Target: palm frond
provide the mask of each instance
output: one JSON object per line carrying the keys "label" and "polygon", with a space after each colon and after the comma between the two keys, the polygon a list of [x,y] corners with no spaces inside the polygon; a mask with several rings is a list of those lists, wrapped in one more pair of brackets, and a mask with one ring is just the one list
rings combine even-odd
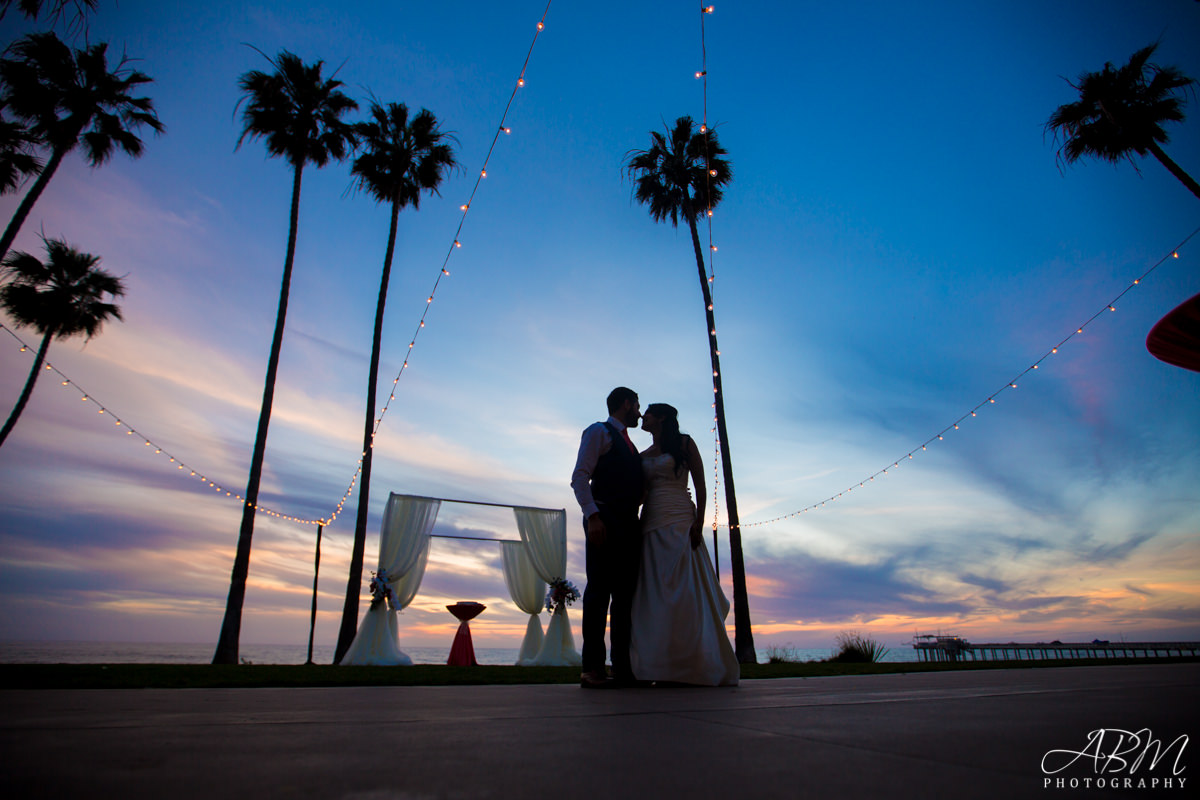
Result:
{"label": "palm frond", "polygon": [[252,70],[240,76],[239,87],[243,94],[236,108],[242,108],[243,130],[238,140],[238,147],[247,139],[264,141],[270,157],[283,157],[296,168],[311,163],[323,167],[330,159],[342,160],[354,144],[353,127],[342,119],[345,114],[358,108],[358,103],[340,91],[341,81],[322,77],[323,60],[305,65],[297,55],[283,49],[274,59],[268,59],[274,68],[273,73]]}
{"label": "palm frond", "polygon": [[27,35],[10,48],[11,57],[0,60],[0,85],[3,89],[3,102],[13,115],[27,125],[29,134],[58,152],[67,152],[82,144],[88,161],[94,166],[101,164],[117,149],[136,158],[144,149],[137,132],[144,127],[160,134],[164,129],[150,98],[132,96],[133,89],[153,81],[150,77],[129,67],[131,60],[125,56],[110,70],[107,59],[107,43],[101,43],[73,51],[51,32]]}
{"label": "palm frond", "polygon": [[1170,139],[1163,123],[1183,121],[1183,99],[1177,91],[1195,86],[1195,81],[1173,67],[1161,67],[1149,61],[1158,46],[1153,44],[1136,51],[1125,64],[1118,68],[1108,62],[1101,71],[1084,73],[1074,82],[1066,81],[1078,94],[1078,100],[1059,106],[1050,116],[1045,127],[1060,144],[1057,155],[1060,164],[1069,164],[1087,156],[1115,163],[1146,154],[1156,144],[1167,143]]}
{"label": "palm frond", "polygon": [[438,193],[441,182],[459,166],[449,141],[456,141],[452,133],[442,131],[435,115],[423,108],[410,118],[409,108],[403,103],[390,103],[385,106],[373,100],[367,121],[356,124],[355,129],[363,151],[355,160],[351,170],[357,188],[367,193],[380,202],[393,203],[398,209],[410,206],[418,208],[422,192]]}
{"label": "palm frond", "polygon": [[677,119],[674,125],[667,128],[666,135],[658,131],[651,131],[651,146],[644,150],[631,150],[626,155],[623,173],[634,182],[633,196],[641,203],[647,205],[652,218],[659,222],[671,221],[676,227],[681,217],[692,221],[706,210],[716,206],[723,198],[723,187],[732,180],[732,170],[714,130],[697,131],[692,117],[686,116]]}
{"label": "palm frond", "polygon": [[91,339],[107,320],[122,318],[119,307],[110,301],[125,294],[124,281],[99,267],[100,257],[74,249],[63,240],[42,239],[48,255],[45,262],[26,252],[12,252],[0,265],[0,273],[8,280],[0,289],[0,304],[18,325],[32,327],[40,334],[52,333],[57,339],[82,334]]}

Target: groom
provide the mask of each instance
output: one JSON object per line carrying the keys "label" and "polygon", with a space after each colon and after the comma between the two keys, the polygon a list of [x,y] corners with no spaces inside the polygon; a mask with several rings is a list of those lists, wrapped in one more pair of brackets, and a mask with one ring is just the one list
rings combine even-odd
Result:
{"label": "groom", "polygon": [[640,416],[640,403],[636,393],[625,387],[617,387],[607,397],[608,419],[591,425],[583,432],[571,484],[584,515],[586,536],[586,562],[587,582],[583,598],[583,644],[581,686],[585,688],[605,688],[608,684],[605,669],[605,627],[609,616],[613,672],[616,685],[633,685],[629,651],[632,601],[640,564],[641,540],[638,510],[643,494],[642,461],[627,432],[627,428],[636,426]]}

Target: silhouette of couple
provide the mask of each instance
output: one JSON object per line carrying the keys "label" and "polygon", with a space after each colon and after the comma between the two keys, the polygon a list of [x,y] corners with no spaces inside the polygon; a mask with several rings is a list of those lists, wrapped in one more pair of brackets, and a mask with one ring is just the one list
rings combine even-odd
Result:
{"label": "silhouette of couple", "polygon": [[[583,597],[582,688],[604,688],[656,684],[737,685],[740,669],[723,624],[730,607],[716,578],[702,534],[705,499],[704,465],[694,440],[679,432],[678,411],[668,404],[651,404],[642,414],[637,393],[625,387],[618,387],[607,396],[608,419],[584,429],[571,484],[584,515],[587,582]],[[652,445],[639,453],[627,432],[638,425],[653,437]],[[605,628],[610,632],[612,678],[606,672]],[[696,502],[689,496],[688,475],[695,487]]]}

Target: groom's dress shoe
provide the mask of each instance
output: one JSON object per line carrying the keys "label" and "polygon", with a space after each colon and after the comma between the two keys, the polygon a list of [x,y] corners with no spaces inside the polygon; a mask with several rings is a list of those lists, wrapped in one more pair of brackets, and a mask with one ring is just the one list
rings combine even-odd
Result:
{"label": "groom's dress shoe", "polygon": [[596,689],[604,689],[609,688],[611,684],[603,673],[591,672],[583,672],[580,681],[581,688]]}

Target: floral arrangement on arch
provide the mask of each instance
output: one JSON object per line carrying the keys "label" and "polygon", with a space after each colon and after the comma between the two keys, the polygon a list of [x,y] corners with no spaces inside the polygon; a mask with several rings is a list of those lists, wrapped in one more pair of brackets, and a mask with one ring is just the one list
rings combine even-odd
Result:
{"label": "floral arrangement on arch", "polygon": [[389,581],[386,570],[382,569],[377,572],[372,572],[372,577],[370,583],[370,591],[372,596],[371,609],[379,608],[385,601],[391,610],[395,610],[398,604],[396,595]]}
{"label": "floral arrangement on arch", "polygon": [[555,578],[549,583],[544,605],[548,611],[555,612],[571,604],[580,597],[579,591],[575,585],[564,578]]}

